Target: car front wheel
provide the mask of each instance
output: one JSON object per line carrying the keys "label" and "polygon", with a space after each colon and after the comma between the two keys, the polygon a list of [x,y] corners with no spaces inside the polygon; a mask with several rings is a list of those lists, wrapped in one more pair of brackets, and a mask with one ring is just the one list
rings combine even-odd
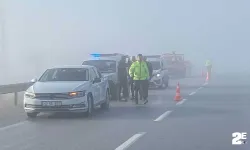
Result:
{"label": "car front wheel", "polygon": [[165,89],[167,87],[164,81],[160,87],[161,89]]}
{"label": "car front wheel", "polygon": [[38,114],[37,112],[33,112],[31,113],[27,113],[27,116],[30,118],[36,118]]}
{"label": "car front wheel", "polygon": [[118,100],[119,96],[119,94],[120,94],[118,89],[119,87],[119,85],[112,82],[109,82],[110,88],[111,99],[114,100]]}
{"label": "car front wheel", "polygon": [[93,100],[92,96],[88,96],[87,100],[88,104],[88,109],[86,113],[87,117],[91,117],[93,113]]}
{"label": "car front wheel", "polygon": [[160,89],[166,89],[167,87],[167,86],[164,79],[162,81],[162,85],[161,83]]}
{"label": "car front wheel", "polygon": [[104,109],[109,109],[110,105],[110,95],[108,89],[106,92],[106,96],[105,101],[102,105],[101,103],[101,108]]}
{"label": "car front wheel", "polygon": [[169,81],[165,81],[167,82],[165,83],[167,88],[169,85]]}

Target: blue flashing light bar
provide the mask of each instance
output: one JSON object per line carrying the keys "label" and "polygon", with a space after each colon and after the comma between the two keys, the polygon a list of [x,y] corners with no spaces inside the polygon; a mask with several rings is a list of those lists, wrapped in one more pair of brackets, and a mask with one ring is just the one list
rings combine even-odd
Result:
{"label": "blue flashing light bar", "polygon": [[101,54],[90,54],[91,56],[96,57],[101,57]]}
{"label": "blue flashing light bar", "polygon": [[105,54],[93,53],[95,54],[90,54],[91,56],[96,58],[99,57],[108,57],[120,55],[116,53],[112,54]]}

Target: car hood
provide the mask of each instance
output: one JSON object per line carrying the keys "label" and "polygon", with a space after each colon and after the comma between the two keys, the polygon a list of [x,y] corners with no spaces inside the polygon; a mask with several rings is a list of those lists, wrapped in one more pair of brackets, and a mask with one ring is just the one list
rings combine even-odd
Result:
{"label": "car hood", "polygon": [[115,74],[116,73],[102,73],[103,77],[107,77]]}
{"label": "car hood", "polygon": [[69,92],[80,91],[85,89],[85,86],[88,86],[89,82],[87,81],[81,81],[71,82],[73,81],[68,82],[62,81],[59,81],[55,82],[37,82],[33,84],[30,88],[28,88],[27,92],[38,93],[64,93]]}
{"label": "car hood", "polygon": [[160,70],[153,70],[153,74],[161,73],[160,72]]}

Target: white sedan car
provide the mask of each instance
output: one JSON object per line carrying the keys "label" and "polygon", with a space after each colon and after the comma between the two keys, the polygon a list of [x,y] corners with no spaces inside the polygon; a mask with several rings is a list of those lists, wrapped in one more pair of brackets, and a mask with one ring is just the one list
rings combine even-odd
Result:
{"label": "white sedan car", "polygon": [[35,117],[41,112],[74,112],[87,114],[88,116],[92,114],[93,111],[96,106],[101,105],[101,108],[105,109],[109,109],[109,102],[110,98],[108,80],[103,78],[94,66],[83,65],[81,66],[67,66],[48,69],[42,75],[39,80],[34,79],[35,83],[30,87],[26,91],[24,95],[24,108],[26,113],[28,117]]}

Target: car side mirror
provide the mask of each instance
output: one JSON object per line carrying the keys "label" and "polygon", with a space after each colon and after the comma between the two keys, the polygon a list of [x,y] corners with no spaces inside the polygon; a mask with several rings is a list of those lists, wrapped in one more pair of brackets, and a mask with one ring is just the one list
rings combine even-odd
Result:
{"label": "car side mirror", "polygon": [[35,78],[30,81],[34,83],[38,81],[37,78]]}
{"label": "car side mirror", "polygon": [[97,83],[101,82],[101,78],[95,78],[93,82],[93,83]]}

